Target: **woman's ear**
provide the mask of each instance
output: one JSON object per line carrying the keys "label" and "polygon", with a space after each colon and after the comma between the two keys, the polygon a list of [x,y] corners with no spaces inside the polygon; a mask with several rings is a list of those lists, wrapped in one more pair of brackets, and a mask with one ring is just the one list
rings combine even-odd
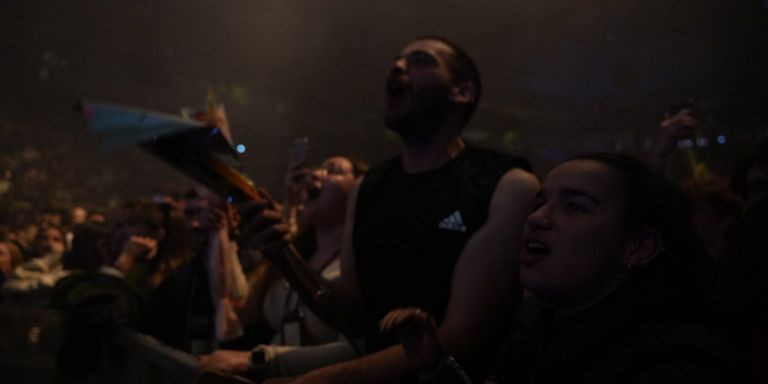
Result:
{"label": "woman's ear", "polygon": [[461,104],[470,104],[475,101],[476,97],[476,89],[474,85],[470,82],[461,82],[451,88],[451,93],[450,98],[454,103]]}
{"label": "woman's ear", "polygon": [[629,243],[622,261],[624,266],[640,267],[647,264],[654,260],[664,249],[663,239],[657,229],[651,228],[644,228],[630,236]]}

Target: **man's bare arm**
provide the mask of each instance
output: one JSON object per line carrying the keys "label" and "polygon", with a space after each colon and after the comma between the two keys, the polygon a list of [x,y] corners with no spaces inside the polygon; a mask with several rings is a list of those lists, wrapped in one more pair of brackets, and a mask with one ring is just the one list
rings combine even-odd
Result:
{"label": "man's bare arm", "polygon": [[397,345],[369,355],[315,370],[290,383],[295,384],[326,384],[338,383],[353,384],[357,383],[376,384],[389,384],[395,382],[399,382],[402,377],[410,368],[408,360],[402,346]]}
{"label": "man's bare arm", "polygon": [[490,341],[493,336],[502,330],[503,323],[514,305],[519,288],[518,257],[522,244],[523,223],[533,207],[534,199],[539,187],[539,183],[535,176],[521,169],[513,169],[505,174],[499,182],[492,198],[487,221],[471,238],[466,245],[454,269],[449,302],[444,320],[440,327],[440,334],[446,350],[460,358],[476,351]]}

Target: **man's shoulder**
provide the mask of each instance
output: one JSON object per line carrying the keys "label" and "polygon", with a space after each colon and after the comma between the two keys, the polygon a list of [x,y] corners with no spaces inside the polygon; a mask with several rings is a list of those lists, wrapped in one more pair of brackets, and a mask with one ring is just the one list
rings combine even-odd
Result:
{"label": "man's shoulder", "polygon": [[[524,157],[505,153],[477,146],[467,143],[465,149],[459,157],[459,159],[486,169],[495,168],[506,170],[517,168],[524,170],[528,172],[532,172],[532,167],[530,162]],[[398,155],[387,159],[371,167],[367,173],[365,178],[386,174],[390,174],[396,172],[402,172],[402,155]]]}
{"label": "man's shoulder", "polygon": [[497,151],[468,144],[466,150],[466,156],[469,161],[478,163],[482,166],[489,167],[497,167],[503,170],[517,169],[521,169],[528,172],[532,172],[532,167],[529,161],[525,157],[508,154]]}
{"label": "man's shoulder", "polygon": [[[471,186],[470,189],[485,186],[492,191],[500,180],[510,174],[532,174],[532,168],[530,163],[526,158],[475,146],[469,143],[460,155],[430,174],[441,174],[446,177],[454,178]],[[366,174],[361,184],[361,190],[367,190],[378,185],[389,184],[405,175],[402,165],[402,154],[385,160],[371,168]]]}
{"label": "man's shoulder", "polygon": [[402,155],[398,155],[389,158],[369,168],[369,169],[366,173],[365,178],[367,178],[371,175],[376,175],[384,173],[389,173],[394,172],[401,169]]}
{"label": "man's shoulder", "polygon": [[468,145],[462,167],[463,179],[470,184],[470,190],[480,193],[490,202],[496,191],[503,190],[507,193],[516,194],[518,189],[529,185],[531,179],[535,179],[532,173],[532,168],[529,161],[523,157],[498,152],[492,150],[474,147]]}
{"label": "man's shoulder", "polygon": [[373,187],[388,183],[398,178],[398,176],[403,174],[401,162],[403,157],[399,155],[385,160],[369,168],[358,187],[360,191],[366,191]]}

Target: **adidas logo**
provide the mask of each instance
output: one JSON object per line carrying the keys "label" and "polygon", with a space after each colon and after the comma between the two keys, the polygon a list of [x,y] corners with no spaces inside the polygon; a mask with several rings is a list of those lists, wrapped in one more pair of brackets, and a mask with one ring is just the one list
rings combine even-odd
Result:
{"label": "adidas logo", "polygon": [[447,217],[441,221],[438,225],[439,228],[444,229],[462,232],[466,232],[466,228],[463,222],[460,212],[457,210]]}

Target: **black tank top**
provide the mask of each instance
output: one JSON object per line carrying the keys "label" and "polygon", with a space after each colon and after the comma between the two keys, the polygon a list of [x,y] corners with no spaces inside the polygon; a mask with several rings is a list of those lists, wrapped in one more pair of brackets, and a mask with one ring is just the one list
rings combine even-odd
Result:
{"label": "black tank top", "polygon": [[408,174],[403,170],[399,156],[372,168],[365,177],[358,192],[353,241],[366,325],[367,349],[371,352],[382,349],[397,342],[394,338],[386,338],[379,334],[376,323],[391,310],[400,307],[415,306],[431,312],[440,324],[446,311],[454,266],[468,239],[486,220],[491,197],[501,176],[512,168],[532,169],[527,160],[467,146],[460,154],[438,169],[418,174]]}

